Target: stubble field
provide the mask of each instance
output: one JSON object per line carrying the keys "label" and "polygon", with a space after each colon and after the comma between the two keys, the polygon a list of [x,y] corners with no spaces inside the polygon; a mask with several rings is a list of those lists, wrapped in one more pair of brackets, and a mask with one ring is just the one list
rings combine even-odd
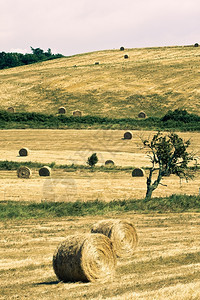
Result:
{"label": "stubble field", "polygon": [[[1,239],[0,244],[0,299],[102,299],[129,300],[135,299],[180,300],[199,299],[200,293],[200,254],[199,250],[200,240],[199,230],[200,218],[199,213],[141,214],[132,212],[108,214],[102,216],[72,217],[49,219],[9,220],[0,222]],[[124,131],[78,130],[0,130],[1,148],[0,153],[1,159],[22,162],[26,161],[62,164],[74,164],[86,165],[86,161],[89,155],[96,152],[99,158],[98,166],[104,165],[106,159],[112,159],[117,166],[146,167],[150,165],[147,155],[141,147],[141,138],[152,136],[152,132],[133,131],[133,140],[123,140]],[[127,259],[118,259],[116,273],[113,281],[90,283],[64,283],[58,281],[53,271],[52,264],[53,253],[60,242],[64,240],[66,236],[72,234],[89,232],[91,227],[96,221],[110,217],[130,221],[135,224],[139,239],[139,243],[134,255]],[[130,170],[106,172],[82,170],[78,169],[72,172],[54,168],[50,179],[46,179],[39,177],[37,168],[33,170],[33,177],[29,179],[18,179],[15,171],[0,171],[0,194],[1,200],[43,201],[105,200],[142,198],[145,196],[146,178],[132,178]],[[163,196],[177,193],[198,194],[200,174],[198,172],[195,180],[181,185],[178,179],[174,177],[166,177],[163,182],[168,187],[159,187],[155,192],[154,196]],[[191,150],[199,154],[200,143],[200,133],[179,133],[185,139],[191,138]],[[19,157],[18,152],[21,147],[28,147],[31,154],[27,157]]]}
{"label": "stubble field", "polygon": [[[58,165],[86,165],[87,159],[92,153],[97,153],[99,160],[97,164],[99,166],[104,165],[106,160],[110,159],[114,161],[115,165],[119,167],[138,167],[145,168],[151,166],[148,155],[142,147],[141,138],[147,138],[153,135],[153,132],[143,131],[133,131],[133,139],[124,141],[123,137],[125,131],[119,130],[110,130],[106,131],[102,130],[2,130],[0,133],[1,146],[0,153],[1,160],[24,162],[28,161],[35,162],[39,162],[45,164],[54,162]],[[39,177],[37,169],[33,169],[33,175],[31,179],[23,179],[17,178],[16,171],[0,171],[0,200],[43,201],[73,201],[80,200],[84,201],[97,199],[107,201],[123,199],[140,198],[144,198],[146,187],[146,177],[134,178],[131,175],[132,169],[124,170],[116,172],[91,171],[82,169],[78,169],[71,173],[65,169],[57,169],[53,169],[51,178]],[[175,176],[165,177],[163,183],[167,186],[161,186],[154,192],[154,196],[168,196],[175,193],[197,195],[199,192],[199,183],[200,175],[197,171],[194,181],[180,183],[180,180]],[[184,140],[191,139],[191,151],[198,155],[200,152],[200,133],[179,133]],[[26,157],[20,157],[18,152],[22,147],[26,147],[30,150],[30,154]]]}
{"label": "stubble field", "polygon": [[[118,118],[126,117],[137,118],[138,113],[142,110],[146,112],[148,116],[155,116],[160,117],[166,114],[168,110],[172,109],[181,108],[185,109],[189,112],[200,114],[199,96],[200,87],[199,82],[199,58],[200,52],[199,47],[167,47],[132,49],[125,49],[125,51],[114,50],[100,51],[78,55],[20,67],[3,70],[0,73],[0,80],[1,98],[0,109],[6,109],[10,106],[14,107],[16,111],[23,112],[32,112],[57,113],[60,106],[66,106],[66,115],[70,116],[74,110],[78,109],[82,111],[84,115],[100,116]],[[128,54],[129,58],[124,60],[124,54]],[[100,62],[96,66],[95,62]]]}
{"label": "stubble field", "polygon": [[[200,214],[193,214],[141,214],[127,213],[111,216],[115,218],[128,219],[135,224],[139,239],[139,243],[133,256],[127,259],[118,259],[117,263],[116,274],[113,281],[89,283],[64,283],[58,281],[53,271],[52,264],[53,253],[60,242],[64,240],[66,236],[72,234],[89,232],[92,225],[103,217],[66,218],[50,220],[31,220],[0,222],[1,230],[0,264],[1,268],[0,275],[0,299],[103,299],[128,300],[137,299],[178,300],[199,299],[200,291],[200,254],[199,250],[200,238],[199,232]],[[103,218],[111,217],[108,215]]]}

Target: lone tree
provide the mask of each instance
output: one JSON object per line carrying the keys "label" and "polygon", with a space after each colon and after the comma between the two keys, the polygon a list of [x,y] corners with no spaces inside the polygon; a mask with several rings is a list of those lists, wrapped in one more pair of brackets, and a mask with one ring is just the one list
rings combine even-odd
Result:
{"label": "lone tree", "polygon": [[88,156],[87,164],[92,167],[98,162],[98,158],[96,154],[97,153],[93,153],[89,158]]}
{"label": "lone tree", "polygon": [[[147,178],[147,185],[146,198],[147,200],[151,198],[153,192],[158,186],[160,184],[162,185],[161,181],[164,176],[168,176],[171,174],[175,174],[181,179],[183,178],[187,180],[193,178],[193,173],[188,167],[188,163],[194,159],[193,155],[187,152],[187,148],[191,145],[189,140],[185,141],[176,134],[174,133],[164,134],[159,132],[153,136],[152,140],[142,140],[144,146],[148,151],[148,155],[150,158],[152,165],[149,171],[149,174]],[[153,176],[155,173],[157,178],[153,181]]]}

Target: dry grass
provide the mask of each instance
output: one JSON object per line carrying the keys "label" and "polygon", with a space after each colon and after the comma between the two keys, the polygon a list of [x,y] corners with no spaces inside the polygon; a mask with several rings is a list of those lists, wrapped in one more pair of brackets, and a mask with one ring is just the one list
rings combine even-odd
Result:
{"label": "dry grass", "polygon": [[[67,106],[67,116],[78,107],[85,114],[118,117],[137,117],[139,111],[145,110],[148,116],[156,115],[161,116],[170,109],[181,108],[185,108],[190,112],[200,113],[199,98],[200,87],[199,82],[199,61],[200,47],[195,48],[196,47],[172,47],[137,49],[126,49],[129,59],[125,60],[123,54],[120,50],[102,51],[69,57],[41,63],[0,71],[1,107],[5,109],[9,106],[15,107],[17,111],[29,111],[46,112],[46,106],[49,113],[57,113],[58,106]],[[98,66],[94,65],[94,61],[98,61],[102,62]]]}
{"label": "dry grass", "polygon": [[[0,171],[0,200],[27,201],[33,201],[37,202],[46,201],[83,201],[92,201],[97,199],[105,201],[120,200],[137,199],[144,198],[146,193],[146,178],[144,177],[133,178],[130,172],[111,173],[99,172],[90,173],[85,171],[67,172],[60,170],[54,170],[52,173],[51,178],[41,177],[40,178],[37,171],[33,171],[31,179],[25,179],[17,178],[15,171]],[[162,182],[168,186],[160,186],[154,191],[153,196],[156,197],[162,197],[169,196],[173,194],[179,194],[198,195],[199,191],[200,173],[199,171],[194,181],[184,182],[181,185],[178,178],[174,176],[166,177]]]}
{"label": "dry grass", "polygon": [[[107,159],[113,159],[116,165],[125,166],[131,166],[140,167],[150,165],[149,160],[143,149],[141,149],[142,144],[140,138],[148,138],[154,135],[154,132],[133,130],[133,136],[131,140],[124,140],[124,130],[59,130],[33,129],[19,130],[0,130],[0,140],[2,141],[0,149],[0,154],[1,160],[25,161],[29,160],[49,163],[53,161],[59,164],[67,164],[74,163],[81,164],[86,163],[88,157],[91,153],[96,152],[99,159],[99,165],[104,164]],[[188,132],[183,133],[178,133],[184,140],[191,139],[191,144],[190,149],[196,153],[200,154],[200,133]],[[27,146],[27,148],[32,149],[30,157],[19,157],[18,150],[25,142]]]}
{"label": "dry grass", "polygon": [[[0,155],[2,160],[9,160],[21,162],[28,161],[35,161],[43,163],[50,163],[54,161],[58,164],[86,164],[87,159],[92,153],[96,152],[99,159],[98,165],[104,165],[107,159],[112,159],[116,166],[130,166],[143,168],[151,165],[146,154],[141,148],[140,137],[144,138],[154,134],[152,132],[134,131],[132,140],[123,140],[124,131],[82,130],[1,130],[0,137],[2,141]],[[95,172],[91,173],[86,170],[71,172],[67,172],[63,170],[52,170],[51,178],[41,178],[36,170],[33,170],[32,178],[28,180],[17,179],[16,172],[6,171],[0,171],[0,199],[5,200],[42,201],[40,200],[59,201],[94,200],[96,199],[108,201],[118,199],[144,198],[146,190],[146,177],[138,178],[133,178],[131,172],[109,173]],[[174,176],[166,177],[163,182],[167,187],[160,186],[154,193],[154,196],[168,196],[175,193],[185,194],[198,194],[200,175],[198,172],[194,181],[184,182],[180,185],[179,179]],[[200,133],[179,133],[185,139],[191,138],[191,148],[195,153],[200,153]],[[26,144],[32,151],[28,157],[19,157],[18,150],[22,144]]]}
{"label": "dry grass", "polygon": [[89,232],[92,225],[95,221],[100,221],[102,217],[63,218],[52,221],[44,220],[9,221],[0,223],[1,229],[0,256],[0,284],[1,288],[0,299],[97,299],[137,299],[178,300],[199,299],[200,291],[200,256],[199,251],[200,237],[199,232],[200,214],[175,214],[143,215],[130,213],[115,216],[123,220],[130,219],[136,226],[139,239],[139,243],[134,255],[128,259],[118,259],[115,280],[104,283],[63,283],[58,281],[53,271],[52,262],[53,254],[59,243],[65,240],[66,236],[79,232],[83,234]]}

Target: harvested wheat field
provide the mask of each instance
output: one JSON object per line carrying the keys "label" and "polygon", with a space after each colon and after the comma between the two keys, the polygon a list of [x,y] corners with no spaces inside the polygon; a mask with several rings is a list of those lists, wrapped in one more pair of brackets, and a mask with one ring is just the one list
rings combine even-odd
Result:
{"label": "harvested wheat field", "polygon": [[[1,222],[0,263],[1,274],[0,279],[0,299],[98,299],[115,299],[124,300],[141,299],[178,300],[199,299],[200,291],[200,254],[199,250],[200,240],[199,229],[200,215],[195,213],[173,214],[145,214],[125,213],[127,214],[89,217],[74,217],[49,220],[45,219]],[[139,242],[131,258],[117,258],[116,274],[112,281],[108,278],[106,282],[94,282],[90,283],[74,282],[59,282],[53,270],[52,263],[53,255],[56,248],[68,235],[88,233],[95,222],[111,217],[118,218],[122,220],[130,220],[135,226],[138,234]]]}
{"label": "harvested wheat field", "polygon": [[[1,140],[0,154],[1,160],[8,160],[22,162],[29,161],[47,163],[54,162],[58,164],[86,164],[87,159],[92,153],[96,152],[99,159],[98,165],[103,165],[107,159],[111,159],[115,161],[115,165],[120,166],[147,167],[151,165],[147,154],[142,147],[141,139],[149,138],[155,134],[151,131],[133,131],[133,138],[130,140],[124,140],[124,130],[66,130],[28,129],[25,130],[0,130],[0,142]],[[200,133],[196,132],[186,132],[182,133],[178,133],[184,140],[191,139],[191,144],[190,149],[195,153],[200,154]],[[30,154],[26,157],[20,157],[18,151],[23,146],[28,147]]]}
{"label": "harvested wheat field", "polygon": [[[124,130],[109,130],[107,131],[101,130],[0,130],[1,147],[0,154],[2,161],[7,160],[11,161],[24,162],[28,161],[45,163],[68,164],[86,165],[87,158],[93,153],[96,152],[99,159],[98,166],[104,165],[106,160],[111,159],[115,162],[115,165],[125,167],[127,166],[145,168],[151,165],[147,154],[141,147],[141,138],[152,136],[153,132],[143,131],[133,131],[133,138],[130,140],[123,140]],[[31,179],[18,179],[15,171],[0,171],[0,200],[7,200],[38,201],[74,201],[79,200],[84,201],[98,199],[108,201],[116,199],[144,198],[146,190],[146,177],[137,178],[133,178],[131,174],[133,170],[116,172],[93,172],[78,169],[73,172],[68,172],[63,169],[52,169],[51,178],[43,178],[38,175],[38,170],[33,170]],[[199,190],[199,185],[200,175],[198,171],[194,180],[180,184],[179,178],[174,176],[164,178],[163,183],[167,185],[166,187],[161,186],[154,191],[154,196],[168,196],[175,193],[184,194],[198,194]],[[200,154],[200,133],[179,133],[185,139],[191,139],[191,151]],[[29,147],[30,153],[28,157],[20,157],[17,150],[24,146]]]}
{"label": "harvested wheat field", "polygon": [[[8,200],[17,201],[32,201],[36,202],[47,201],[51,201],[56,202],[60,201],[64,202],[68,201],[73,202],[78,200],[81,201],[92,201],[96,199],[106,201],[118,200],[139,199],[144,198],[146,193],[146,177],[132,177],[131,171],[127,172],[123,171],[115,173],[97,172],[92,173],[87,171],[83,171],[67,172],[63,170],[55,169],[52,173],[51,177],[40,177],[36,170],[33,171],[31,179],[25,179],[17,178],[16,171],[0,171],[0,201]],[[180,184],[179,178],[173,175],[164,178],[162,182],[168,186],[160,186],[154,191],[153,196],[160,197],[169,196],[173,194],[179,194],[198,195],[199,191],[200,172],[198,171],[194,180],[188,182],[184,181]]]}
{"label": "harvested wheat field", "polygon": [[[129,59],[124,59],[124,54],[119,50],[108,50],[82,54],[20,67],[1,70],[0,77],[1,100],[0,109],[7,109],[10,105],[14,108],[16,112],[47,112],[56,114],[59,107],[66,107],[66,116],[70,116],[74,110],[79,110],[88,115],[94,115],[118,118],[125,117],[138,117],[139,112],[144,111],[149,116],[161,116],[166,113],[169,109],[184,108],[189,112],[200,114],[199,97],[199,63],[200,47],[183,47],[163,47],[147,48],[125,49]],[[96,66],[95,62],[100,62]]]}

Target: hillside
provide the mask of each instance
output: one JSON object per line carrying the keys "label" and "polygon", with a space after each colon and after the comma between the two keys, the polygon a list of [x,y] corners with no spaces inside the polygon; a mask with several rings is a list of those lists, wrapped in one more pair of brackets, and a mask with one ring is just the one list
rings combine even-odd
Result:
{"label": "hillside", "polygon": [[[170,109],[183,108],[190,112],[200,115],[200,67],[199,63],[200,55],[200,47],[186,46],[188,47],[172,47],[152,48],[116,50],[101,51],[72,56],[50,61],[0,71],[0,86],[1,94],[0,109],[6,109],[11,106],[15,107],[16,112],[28,112],[57,113],[60,106],[65,106],[67,110],[66,116],[70,116],[75,109],[80,109],[84,115],[93,115],[117,118],[126,117],[137,117],[138,113],[142,110],[146,112],[148,116],[162,116]],[[124,54],[128,54],[129,58],[124,60]],[[94,63],[99,61],[99,65]]]}

